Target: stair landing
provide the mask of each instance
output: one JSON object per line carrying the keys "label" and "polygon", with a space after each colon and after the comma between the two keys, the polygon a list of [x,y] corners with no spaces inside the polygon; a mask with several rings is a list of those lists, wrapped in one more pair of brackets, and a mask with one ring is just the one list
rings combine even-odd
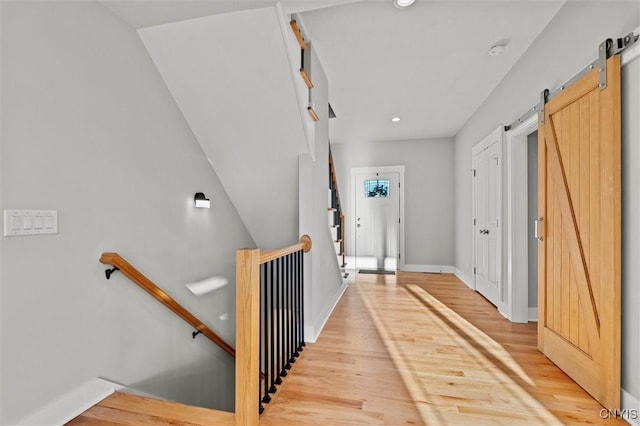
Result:
{"label": "stair landing", "polygon": [[210,425],[235,425],[235,415],[231,413],[198,407],[193,407],[178,403],[165,401],[134,395],[116,392],[66,424],[71,426],[100,425],[108,426],[115,425],[137,426],[142,425],[183,425],[187,426]]}

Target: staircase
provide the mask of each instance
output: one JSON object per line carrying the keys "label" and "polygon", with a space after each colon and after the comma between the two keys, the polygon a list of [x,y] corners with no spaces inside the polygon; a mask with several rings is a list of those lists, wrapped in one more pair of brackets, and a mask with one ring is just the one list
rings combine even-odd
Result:
{"label": "staircase", "polygon": [[348,274],[345,271],[346,266],[345,253],[345,226],[344,228],[345,219],[343,211],[343,206],[340,199],[336,173],[331,151],[329,148],[329,178],[328,201],[328,223],[337,257],[341,270],[343,278],[347,278]]}

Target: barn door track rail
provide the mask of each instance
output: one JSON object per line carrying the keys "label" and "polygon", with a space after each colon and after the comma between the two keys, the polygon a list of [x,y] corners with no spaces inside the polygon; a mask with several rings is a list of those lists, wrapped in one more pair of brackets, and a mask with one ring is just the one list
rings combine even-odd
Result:
{"label": "barn door track rail", "polygon": [[612,56],[620,54],[639,40],[640,36],[632,32],[621,38],[613,39],[609,38],[600,43],[598,50],[598,58],[596,59],[569,80],[556,89],[552,91],[545,89],[541,92],[539,102],[520,117],[510,124],[504,127],[505,131],[509,131],[525,121],[534,114],[540,113],[540,124],[544,124],[544,112],[545,104],[556,96],[561,93],[586,74],[597,68],[599,71],[599,86],[601,90],[607,88],[607,70],[606,61]]}

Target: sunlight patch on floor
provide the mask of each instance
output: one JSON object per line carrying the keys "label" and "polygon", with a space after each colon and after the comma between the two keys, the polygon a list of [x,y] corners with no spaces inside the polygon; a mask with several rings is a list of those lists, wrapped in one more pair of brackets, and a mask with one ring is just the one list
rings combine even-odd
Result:
{"label": "sunlight patch on floor", "polygon": [[418,409],[425,424],[469,424],[483,418],[492,423],[517,424],[533,423],[555,425],[561,422],[526,391],[526,387],[536,386],[522,368],[503,347],[418,286],[414,285],[401,286],[373,284],[358,285],[358,290],[398,370]]}
{"label": "sunlight patch on floor", "polygon": [[345,256],[345,262],[347,266],[347,269],[355,269],[353,270],[362,269],[382,269],[390,271],[395,271],[397,268],[397,259],[394,257],[385,257],[380,260],[378,258],[371,256],[360,256],[356,257],[350,256]]}

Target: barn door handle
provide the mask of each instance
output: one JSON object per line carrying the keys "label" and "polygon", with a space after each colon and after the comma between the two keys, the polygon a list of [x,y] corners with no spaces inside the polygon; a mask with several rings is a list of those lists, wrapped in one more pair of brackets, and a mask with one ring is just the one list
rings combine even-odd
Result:
{"label": "barn door handle", "polygon": [[534,222],[534,236],[537,240],[542,241],[543,241],[543,237],[541,234],[540,230],[541,226],[540,226],[543,220],[543,217],[538,217]]}

